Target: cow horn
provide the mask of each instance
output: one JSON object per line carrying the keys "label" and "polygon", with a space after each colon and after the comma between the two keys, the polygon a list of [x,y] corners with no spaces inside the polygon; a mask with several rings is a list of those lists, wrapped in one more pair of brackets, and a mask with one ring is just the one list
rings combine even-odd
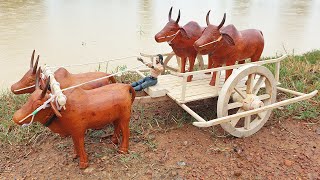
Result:
{"label": "cow horn", "polygon": [[180,10],[179,8],[178,16],[176,21],[177,25],[180,19]]}
{"label": "cow horn", "polygon": [[169,13],[168,17],[168,21],[172,20],[171,19],[172,9],[174,7],[171,7]]}
{"label": "cow horn", "polygon": [[35,79],[36,77],[35,82],[35,88],[37,89],[41,88],[39,86],[39,80],[40,76],[41,68],[39,67],[36,73],[36,75]]}
{"label": "cow horn", "polygon": [[219,26],[218,25],[218,29],[219,29],[224,25],[226,17],[226,13],[225,12],[222,20]]}
{"label": "cow horn", "polygon": [[57,108],[54,102],[55,101],[50,101],[50,104],[53,111],[56,115],[57,117],[61,118],[62,116],[58,109]]}
{"label": "cow horn", "polygon": [[45,87],[42,92],[41,97],[41,98],[45,97],[47,91],[49,87],[50,81],[50,75],[47,80],[46,86]]}
{"label": "cow horn", "polygon": [[206,16],[206,21],[207,25],[210,25],[209,16],[209,15],[211,11],[212,10],[209,10]]}
{"label": "cow horn", "polygon": [[34,49],[31,57],[30,66],[30,70],[33,66],[33,64],[35,51]]}
{"label": "cow horn", "polygon": [[39,55],[38,54],[37,59],[34,66],[33,67],[33,74],[35,74],[37,70],[38,63],[39,59]]}

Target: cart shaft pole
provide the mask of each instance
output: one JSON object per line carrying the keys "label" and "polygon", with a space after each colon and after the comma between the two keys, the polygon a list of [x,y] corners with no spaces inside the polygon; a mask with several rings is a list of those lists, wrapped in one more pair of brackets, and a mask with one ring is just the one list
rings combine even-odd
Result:
{"label": "cart shaft pole", "polygon": [[308,94],[303,95],[293,98],[282,101],[272,104],[256,109],[243,112],[235,114],[228,116],[215,119],[205,122],[193,122],[193,126],[194,125],[198,127],[209,127],[211,126],[220,124],[225,122],[229,122],[233,120],[242,118],[247,116],[256,114],[261,113],[261,112],[270,110],[283,106],[311,98],[317,94],[318,90],[316,90]]}

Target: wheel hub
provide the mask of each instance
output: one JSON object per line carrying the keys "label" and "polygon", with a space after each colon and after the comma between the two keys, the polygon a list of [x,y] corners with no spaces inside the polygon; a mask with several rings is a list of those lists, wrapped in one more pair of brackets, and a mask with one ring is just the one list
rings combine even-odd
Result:
{"label": "wheel hub", "polygon": [[247,94],[246,98],[244,100],[243,98],[242,104],[243,102],[243,106],[242,108],[247,111],[250,110],[256,109],[264,106],[264,104],[260,99],[259,97],[253,94]]}

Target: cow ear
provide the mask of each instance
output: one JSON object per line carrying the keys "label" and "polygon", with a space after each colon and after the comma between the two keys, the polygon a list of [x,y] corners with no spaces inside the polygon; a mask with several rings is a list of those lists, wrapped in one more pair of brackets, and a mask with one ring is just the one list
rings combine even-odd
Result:
{"label": "cow ear", "polygon": [[235,44],[235,43],[232,37],[225,33],[222,33],[221,35],[223,40],[227,42],[229,45],[234,46]]}
{"label": "cow ear", "polygon": [[50,101],[50,104],[53,111],[57,117],[61,118],[62,116],[60,112],[58,110],[56,106],[53,101]]}
{"label": "cow ear", "polygon": [[190,38],[184,28],[180,28],[180,32],[183,37],[189,39],[190,39]]}
{"label": "cow ear", "polygon": [[234,25],[230,24],[231,25],[228,25],[224,27],[220,30],[220,32],[224,41],[225,41],[230,45],[234,46],[237,41],[237,39],[238,39],[240,35],[239,32]]}

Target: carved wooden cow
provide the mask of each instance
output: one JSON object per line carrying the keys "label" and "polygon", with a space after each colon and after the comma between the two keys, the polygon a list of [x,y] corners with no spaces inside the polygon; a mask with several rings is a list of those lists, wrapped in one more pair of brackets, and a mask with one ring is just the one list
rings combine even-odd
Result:
{"label": "carved wooden cow", "polygon": [[[65,68],[60,68],[54,72],[55,79],[60,83],[60,88],[65,88],[70,86],[75,85],[95,79],[103,77],[110,75],[109,74],[102,72],[93,72],[74,74],[69,73]],[[35,90],[34,83],[35,85],[35,80],[36,72],[39,60],[39,55],[34,65],[33,63],[34,59],[35,49],[32,54],[30,64],[30,68],[20,80],[11,86],[11,91],[15,94],[20,94],[31,93]],[[94,82],[89,83],[81,86],[81,88],[86,89],[92,89],[106,85],[110,83],[115,83],[116,81],[114,77],[110,77],[105,79]]]}
{"label": "carved wooden cow", "polygon": [[[46,124],[52,116],[56,115],[60,118],[52,122],[48,127],[50,130],[63,136],[71,136],[74,144],[75,156],[76,157],[80,156],[80,168],[86,168],[88,165],[88,160],[84,145],[84,137],[87,129],[96,129],[103,128],[106,124],[113,123],[114,127],[114,133],[111,141],[117,145],[121,130],[122,134],[122,139],[119,151],[121,153],[127,153],[129,144],[129,124],[132,104],[135,98],[135,91],[130,85],[117,83],[90,90],[84,90],[78,87],[64,92],[68,99],[66,105],[66,110],[58,111],[54,103],[50,102],[50,107],[39,111],[34,117],[34,121]],[[31,95],[26,103],[17,111],[15,113],[13,117],[14,122],[20,125],[31,122],[31,117],[24,120],[23,119],[36,110],[41,105],[50,98],[49,94],[47,92],[49,81],[47,81],[46,86],[42,91],[39,87],[38,77],[35,90]]]}
{"label": "carved wooden cow", "polygon": [[[185,72],[185,68],[187,57],[189,60],[189,71],[190,73],[193,69],[196,57],[198,53],[197,52],[193,46],[194,42],[200,37],[204,29],[204,28],[200,27],[200,26],[197,22],[191,21],[184,26],[182,27],[179,26],[180,14],[180,9],[179,11],[177,20],[175,20],[171,19],[172,7],[170,8],[168,19],[169,21],[162,30],[155,35],[155,39],[158,43],[163,42],[168,42],[169,44],[172,48],[175,54],[181,58],[181,72],[183,73]],[[187,80],[188,82],[192,80],[192,76],[189,76]]]}
{"label": "carved wooden cow", "polygon": [[[209,63],[213,63],[214,68],[221,67],[224,63],[227,66],[234,65],[237,60],[242,64],[246,58],[251,58],[252,62],[258,61],[262,53],[264,46],[264,38],[262,32],[259,30],[254,29],[250,29],[238,31],[234,25],[230,25],[223,27],[226,17],[225,13],[222,21],[219,26],[212,25],[209,21],[209,17],[210,11],[209,11],[206,18],[207,26],[202,35],[194,44],[195,49],[201,54],[209,54]],[[214,72],[211,80],[210,85],[215,85],[216,72]],[[226,79],[232,74],[232,70],[226,70]]]}

